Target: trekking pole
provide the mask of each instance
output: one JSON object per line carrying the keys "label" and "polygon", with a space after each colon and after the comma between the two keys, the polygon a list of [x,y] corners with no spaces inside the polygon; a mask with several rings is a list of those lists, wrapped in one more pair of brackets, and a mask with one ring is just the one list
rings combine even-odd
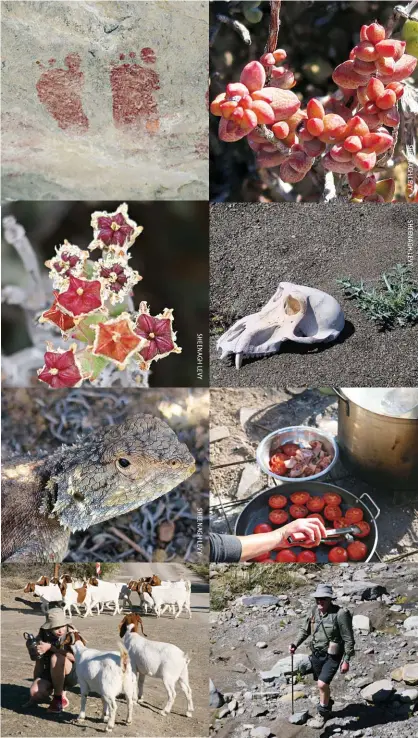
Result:
{"label": "trekking pole", "polygon": [[291,702],[292,716],[294,713],[294,681],[293,677],[294,667],[294,655],[292,651],[291,654]]}

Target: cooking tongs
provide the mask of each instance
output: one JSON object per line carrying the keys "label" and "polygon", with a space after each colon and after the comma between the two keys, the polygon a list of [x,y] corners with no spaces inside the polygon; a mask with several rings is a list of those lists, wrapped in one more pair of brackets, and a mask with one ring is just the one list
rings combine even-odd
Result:
{"label": "cooking tongs", "polygon": [[[327,529],[327,533],[326,538],[321,538],[321,543],[333,537],[339,537],[344,536],[349,539],[353,536],[361,533],[361,529],[356,525],[352,525],[347,527],[336,529]],[[292,535],[287,538],[287,542],[292,545],[303,544],[306,539],[299,540],[295,540]]]}

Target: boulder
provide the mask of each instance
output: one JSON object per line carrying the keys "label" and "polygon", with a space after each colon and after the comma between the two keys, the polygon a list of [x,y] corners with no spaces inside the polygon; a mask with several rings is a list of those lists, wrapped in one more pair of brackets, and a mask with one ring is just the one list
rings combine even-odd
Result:
{"label": "boulder", "polygon": [[353,623],[353,629],[364,633],[368,634],[372,629],[371,623],[369,617],[361,614],[357,614],[353,616],[352,625]]}
{"label": "boulder", "polygon": [[268,738],[273,735],[271,731],[268,727],[263,726],[259,726],[251,729],[251,738]]}
{"label": "boulder", "polygon": [[[260,675],[263,680],[266,681],[285,675],[291,675],[291,661],[290,656],[277,661],[276,663],[269,671],[261,671]],[[294,657],[294,665],[293,663],[294,672],[303,675],[311,672],[312,670],[310,658],[308,654],[295,654]]]}
{"label": "boulder", "polygon": [[417,632],[413,634],[418,634],[418,616],[409,616],[411,617],[407,617],[403,623],[403,628],[407,631],[415,631]]}
{"label": "boulder", "polygon": [[256,647],[260,649],[264,649],[267,648],[268,645],[267,642],[262,641],[258,641],[256,644]]}
{"label": "boulder", "polygon": [[412,703],[418,701],[418,689],[408,689],[402,691],[399,696],[401,702],[408,703]]}
{"label": "boulder", "polygon": [[414,686],[418,684],[418,663],[411,663],[403,666],[403,679],[406,684]]}
{"label": "boulder", "polygon": [[260,488],[262,479],[260,467],[255,463],[247,463],[243,468],[236,493],[236,497],[240,500],[245,499]]}
{"label": "boulder", "polygon": [[362,698],[371,703],[377,704],[386,702],[391,698],[394,691],[394,687],[391,680],[384,679],[372,683],[363,689],[360,694]]}
{"label": "boulder", "polygon": [[209,682],[210,692],[209,703],[210,707],[215,708],[221,707],[225,703],[222,694],[216,688],[212,680],[210,678]]}
{"label": "boulder", "polygon": [[[298,690],[299,691],[294,691],[294,700],[301,699],[306,697],[306,693],[307,692]],[[287,703],[292,701],[291,700],[292,696],[290,691],[290,693],[284,695],[280,697],[278,701]]]}

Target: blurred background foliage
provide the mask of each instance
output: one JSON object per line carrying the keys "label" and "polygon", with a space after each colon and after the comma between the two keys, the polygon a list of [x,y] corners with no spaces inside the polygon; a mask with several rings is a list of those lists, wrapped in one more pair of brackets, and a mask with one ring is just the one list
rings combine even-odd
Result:
{"label": "blurred background foliage", "polygon": [[[358,42],[361,25],[377,20],[385,25],[397,4],[396,0],[373,1],[361,0],[336,0],[330,3],[319,0],[281,0],[278,48],[284,48],[288,56],[286,62],[295,74],[296,84],[292,91],[306,104],[310,97],[321,97],[336,90],[331,74],[336,66],[347,59],[352,48]],[[230,82],[239,80],[240,73],[245,64],[262,56],[267,39],[270,15],[270,4],[267,0],[262,2],[230,0],[230,2],[218,1],[210,2],[210,101],[225,90],[225,86]],[[248,145],[245,138],[233,144],[219,141],[217,134],[219,119],[210,114],[210,168],[211,200],[216,202],[231,201],[259,201],[280,199],[269,186],[269,170],[256,170],[255,155]],[[305,201],[318,201],[317,183],[309,176],[293,187]],[[231,24],[236,21],[247,29],[252,43],[246,43],[242,33]],[[406,175],[406,164],[403,164],[399,175],[403,180]],[[402,20],[395,30],[394,37],[399,37]]]}
{"label": "blurred background foliage", "polygon": [[[134,302],[136,310],[141,300],[149,302],[152,316],[160,313],[167,307],[174,309],[174,327],[177,332],[177,343],[183,350],[181,354],[174,354],[152,364],[149,386],[207,386],[208,282],[208,208],[204,202],[128,202],[129,216],[145,228],[131,249],[130,266],[138,271],[143,278],[134,288]],[[47,277],[48,271],[42,264],[55,253],[54,248],[66,239],[84,249],[89,245],[93,235],[90,224],[91,214],[95,210],[112,212],[120,205],[119,201],[54,202],[35,201],[10,203],[3,207],[3,216],[14,215],[24,228],[50,284],[52,298],[52,283]],[[30,345],[21,307],[4,304],[2,319],[2,350],[7,356]],[[24,285],[27,278],[21,261],[15,250],[2,238],[2,285]],[[204,380],[197,379],[196,366],[196,343],[198,334],[203,334],[204,358]],[[92,259],[99,258],[99,251],[95,250]]]}

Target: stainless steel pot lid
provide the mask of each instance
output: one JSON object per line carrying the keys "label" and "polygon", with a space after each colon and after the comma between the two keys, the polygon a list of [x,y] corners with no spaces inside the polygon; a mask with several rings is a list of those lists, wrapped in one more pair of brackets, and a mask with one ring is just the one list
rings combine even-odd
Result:
{"label": "stainless steel pot lid", "polygon": [[341,393],[349,400],[364,409],[377,414],[390,417],[418,419],[418,388],[376,388],[369,387],[365,388],[341,388]]}

